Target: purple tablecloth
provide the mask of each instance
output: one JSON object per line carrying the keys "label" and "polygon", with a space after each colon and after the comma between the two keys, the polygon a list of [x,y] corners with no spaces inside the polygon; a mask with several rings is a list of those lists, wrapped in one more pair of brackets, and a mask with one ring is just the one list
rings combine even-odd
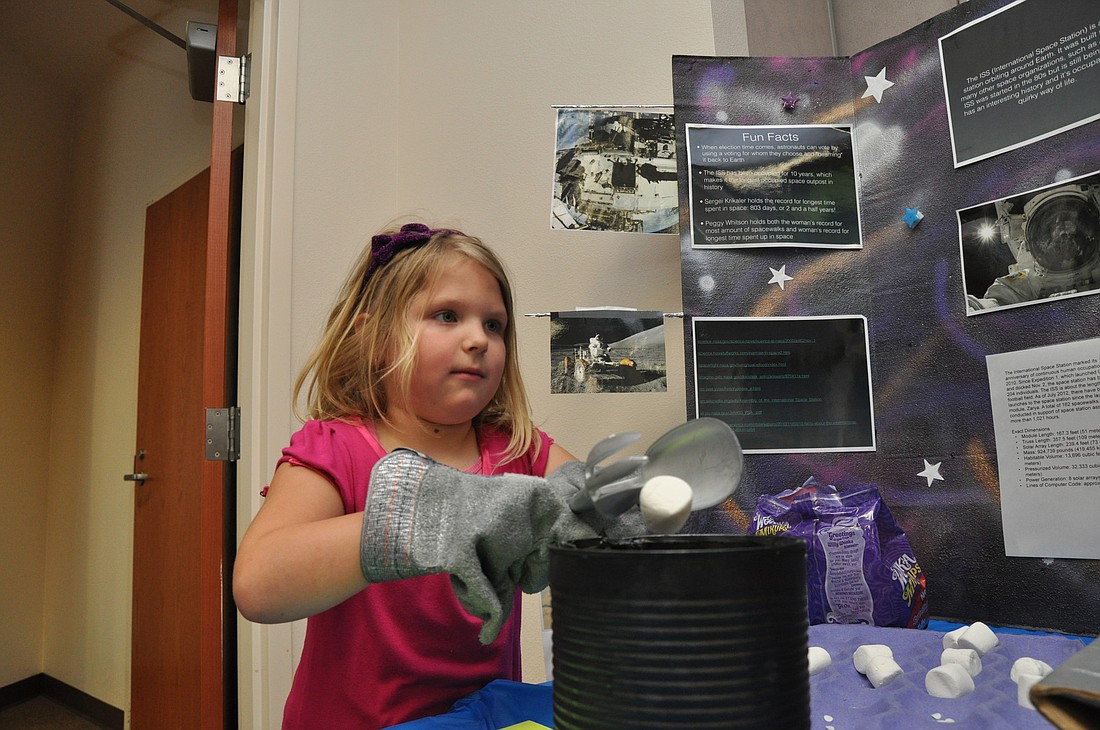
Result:
{"label": "purple tablecloth", "polygon": [[[982,671],[974,678],[975,692],[955,700],[932,697],[926,691],[924,681],[926,672],[940,664],[943,631],[890,628],[856,625],[819,625],[810,627],[809,645],[824,647],[832,656],[832,665],[811,678],[811,718],[813,730],[902,729],[950,725],[955,728],[1000,730],[1033,728],[1049,730],[1053,727],[1038,711],[1018,706],[1017,687],[1010,677],[1011,666],[1018,657],[1029,656],[1056,666],[1084,647],[1080,639],[1051,635],[997,632],[1000,644],[982,658]],[[853,667],[852,654],[862,644],[884,644],[891,647],[895,660],[906,673],[890,684],[877,689]]]}

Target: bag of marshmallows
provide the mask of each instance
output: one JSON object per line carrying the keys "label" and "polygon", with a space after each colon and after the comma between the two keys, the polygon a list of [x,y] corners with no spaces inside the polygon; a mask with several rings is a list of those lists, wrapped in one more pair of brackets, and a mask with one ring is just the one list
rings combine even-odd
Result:
{"label": "bag of marshmallows", "polygon": [[807,581],[810,624],[831,623],[858,623],[881,626],[924,628],[928,621],[926,581],[905,534],[884,503],[876,486],[868,485],[840,492],[833,485],[821,486],[811,476],[800,488],[760,497],[753,516],[751,530],[755,535],[785,535],[804,538],[807,545]]}

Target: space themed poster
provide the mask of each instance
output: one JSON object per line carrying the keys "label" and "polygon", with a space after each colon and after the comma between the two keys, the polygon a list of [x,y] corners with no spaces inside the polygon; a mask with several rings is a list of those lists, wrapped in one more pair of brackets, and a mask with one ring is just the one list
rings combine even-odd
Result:
{"label": "space themed poster", "polygon": [[[817,126],[851,127],[861,248],[696,246],[690,226],[692,207],[701,203],[688,195],[689,164],[680,165],[680,252],[685,334],[686,410],[689,418],[714,404],[691,375],[712,356],[700,351],[693,322],[703,318],[866,317],[875,435],[875,451],[791,451],[752,454],[734,503],[708,515],[705,530],[738,532],[737,514],[752,514],[758,498],[800,485],[811,475],[843,489],[877,484],[930,577],[929,594],[936,616],[980,616],[1004,624],[1091,631],[1092,608],[1100,602],[1100,561],[1052,559],[1100,552],[1095,530],[1085,526],[1058,528],[1056,519],[1037,519],[1038,510],[1095,515],[1100,485],[1100,438],[1080,424],[1100,424],[1100,297],[1090,296],[1100,282],[1100,210],[1095,187],[1100,181],[1100,85],[1100,45],[1092,33],[1100,15],[1094,0],[971,0],[844,59],[673,56],[672,69],[677,152],[686,161],[689,126],[792,129]],[[1026,24],[1023,43],[999,43],[982,22],[1003,12],[1045,17]],[[998,301],[997,280],[1007,288],[1042,269],[1041,282],[1015,303]],[[1015,463],[1017,429],[1033,429],[1050,441],[1029,437],[1027,463]],[[1060,93],[1074,98],[1069,119],[1039,112]],[[1003,496],[1026,489],[1028,509],[1016,514],[1003,511]],[[1039,541],[1013,556],[1005,526]],[[941,38],[961,46],[970,57],[948,54],[948,70],[941,56]],[[803,403],[801,422],[825,420],[812,403]],[[1012,425],[998,409],[1009,401],[1021,421]],[[988,148],[963,148],[974,137],[990,141]]]}

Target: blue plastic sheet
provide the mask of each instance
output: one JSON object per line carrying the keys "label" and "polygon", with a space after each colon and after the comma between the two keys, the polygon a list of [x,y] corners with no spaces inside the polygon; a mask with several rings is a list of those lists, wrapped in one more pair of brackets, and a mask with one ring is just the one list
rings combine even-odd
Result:
{"label": "blue plastic sheet", "polygon": [[505,680],[494,680],[480,690],[458,701],[447,714],[412,721],[393,726],[390,730],[496,730],[525,721],[531,720],[552,728],[553,721],[552,683],[529,684]]}

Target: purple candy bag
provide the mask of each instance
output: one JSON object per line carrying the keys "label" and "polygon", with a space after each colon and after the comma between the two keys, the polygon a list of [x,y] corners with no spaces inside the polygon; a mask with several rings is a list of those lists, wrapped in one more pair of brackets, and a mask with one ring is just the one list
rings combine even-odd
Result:
{"label": "purple candy bag", "polygon": [[904,532],[896,522],[875,485],[867,485],[840,493],[833,485],[821,486],[811,477],[799,488],[759,498],[753,518],[751,532],[758,535],[789,535],[803,538],[807,543],[807,581],[810,624],[839,623],[915,628],[924,628],[928,621],[925,578]]}

